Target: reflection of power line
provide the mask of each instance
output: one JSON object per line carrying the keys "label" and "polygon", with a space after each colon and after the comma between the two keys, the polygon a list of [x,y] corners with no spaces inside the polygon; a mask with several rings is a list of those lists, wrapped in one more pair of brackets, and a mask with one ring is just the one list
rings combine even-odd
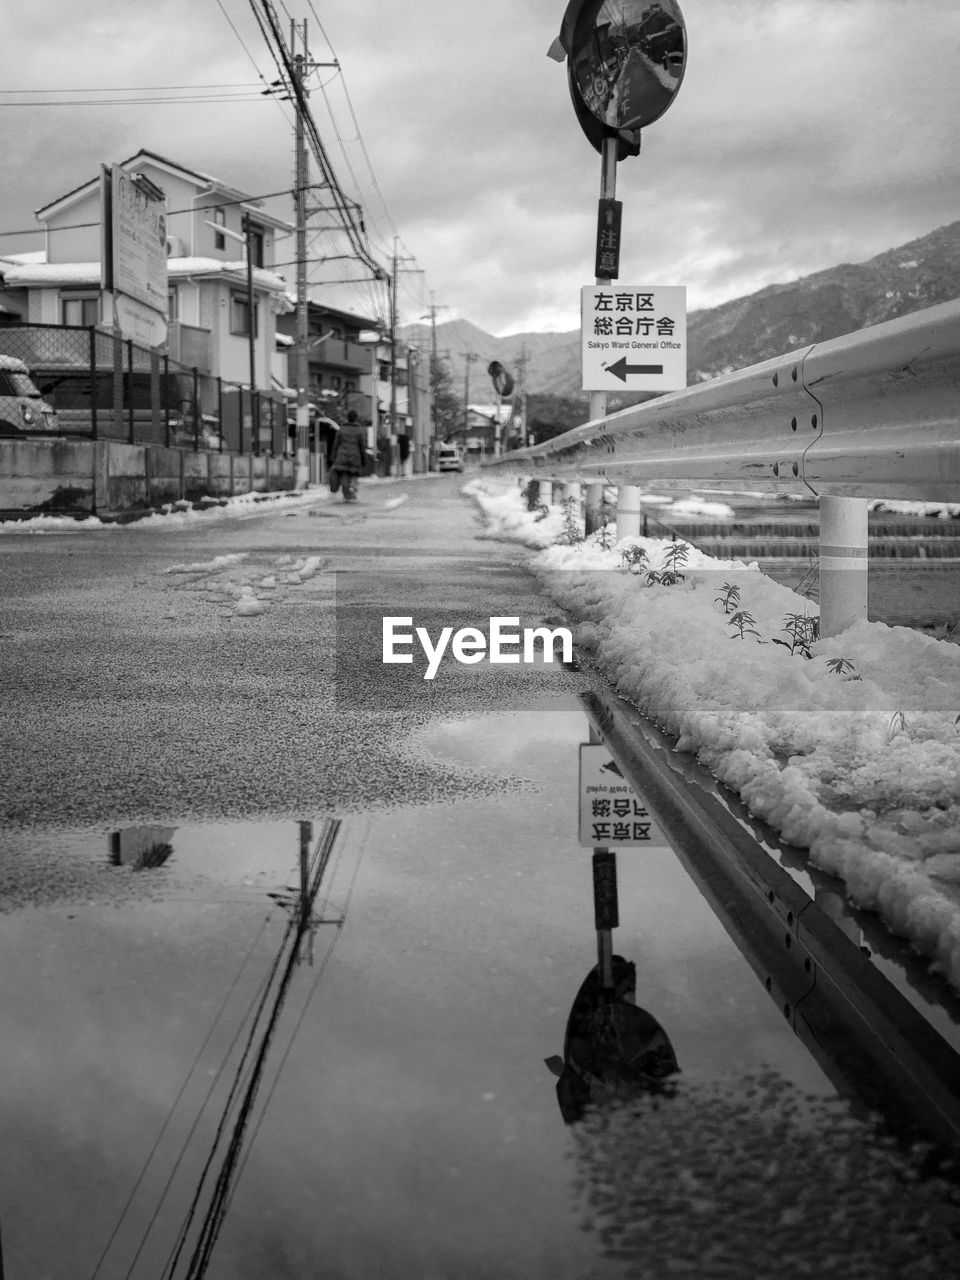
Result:
{"label": "reflection of power line", "polygon": [[[273,1040],[287,993],[300,959],[303,944],[319,922],[314,918],[312,909],[341,825],[339,819],[327,819],[318,845],[312,872],[306,867],[309,838],[305,831],[311,824],[301,824],[301,882],[299,896],[284,901],[293,911],[293,924],[285,938],[274,965],[274,972],[282,966],[283,970],[274,995],[267,1022],[252,1058],[250,1069],[210,1201],[201,1223],[198,1237],[184,1275],[184,1280],[200,1280],[206,1272],[232,1196],[245,1135],[263,1076],[268,1053]],[[235,1099],[241,1090],[241,1080],[250,1056],[246,1051],[237,1069],[211,1152],[173,1253],[164,1271],[164,1277],[172,1277],[185,1245],[206,1177]],[[284,961],[282,956],[289,940],[289,950]]]}

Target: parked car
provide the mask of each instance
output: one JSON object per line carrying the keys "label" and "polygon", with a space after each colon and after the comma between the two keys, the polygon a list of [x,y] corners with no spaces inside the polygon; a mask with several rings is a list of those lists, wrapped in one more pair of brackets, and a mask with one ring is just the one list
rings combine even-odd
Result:
{"label": "parked car", "polygon": [[[34,376],[43,394],[55,405],[61,430],[90,435],[93,427],[93,406],[95,402],[98,429],[101,435],[121,439],[126,438],[132,421],[134,441],[161,444],[166,442],[168,422],[170,444],[192,448],[195,442],[193,380],[190,375],[179,372],[153,374],[148,370],[126,370],[121,374],[122,407],[120,421],[114,424],[114,372],[99,366],[93,378],[89,369],[75,365],[53,365],[37,363]],[[214,415],[201,413],[199,448],[220,448],[219,423]]]}
{"label": "parked car", "polygon": [[30,369],[20,358],[0,354],[0,435],[18,435],[38,433],[56,433],[59,429],[56,411],[42,396],[31,376]]}
{"label": "parked car", "polygon": [[457,444],[445,443],[439,446],[437,452],[437,471],[451,471],[464,472],[464,461],[462,452]]}

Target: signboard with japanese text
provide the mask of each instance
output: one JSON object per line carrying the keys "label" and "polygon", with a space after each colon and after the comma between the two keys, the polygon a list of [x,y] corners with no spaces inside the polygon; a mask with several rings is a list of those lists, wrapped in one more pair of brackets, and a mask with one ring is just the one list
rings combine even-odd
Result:
{"label": "signboard with japanese text", "polygon": [[166,339],[168,303],[166,196],[144,175],[129,173],[117,164],[109,168],[101,165],[101,189],[103,246],[101,289],[113,296],[112,319],[115,329],[125,336],[152,346],[160,345]]}
{"label": "signboard with japanese text", "polygon": [[626,846],[666,848],[670,846],[662,831],[649,813],[642,798],[626,780],[608,748],[603,744],[580,744],[579,815],[579,844],[585,847]]}
{"label": "signboard with japanese text", "polygon": [[685,389],[687,381],[686,286],[606,285],[584,286],[581,291],[582,340],[582,389],[589,391],[668,391]]}

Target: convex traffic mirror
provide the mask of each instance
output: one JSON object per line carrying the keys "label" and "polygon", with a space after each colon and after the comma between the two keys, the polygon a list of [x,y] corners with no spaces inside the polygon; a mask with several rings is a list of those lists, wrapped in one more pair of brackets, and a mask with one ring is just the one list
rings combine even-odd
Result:
{"label": "convex traffic mirror", "polygon": [[[598,149],[603,132],[616,131],[623,142],[639,144],[639,131],[659,118],[671,104],[684,75],[686,56],[686,29],[677,0],[572,0],[564,17],[560,35],[550,52],[560,60],[567,54],[571,93],[586,134]],[[595,131],[584,119],[584,112],[605,127]]]}

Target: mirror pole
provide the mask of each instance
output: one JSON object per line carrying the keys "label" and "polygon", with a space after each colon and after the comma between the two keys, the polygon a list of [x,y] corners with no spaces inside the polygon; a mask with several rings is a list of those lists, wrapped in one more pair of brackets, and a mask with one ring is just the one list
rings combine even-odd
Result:
{"label": "mirror pole", "polygon": [[[601,151],[601,172],[600,199],[616,199],[616,172],[619,137],[615,134],[603,136]],[[607,391],[593,391],[590,395],[590,407],[589,414],[591,422],[606,416]],[[610,279],[597,277],[596,285],[606,285],[611,283]]]}

